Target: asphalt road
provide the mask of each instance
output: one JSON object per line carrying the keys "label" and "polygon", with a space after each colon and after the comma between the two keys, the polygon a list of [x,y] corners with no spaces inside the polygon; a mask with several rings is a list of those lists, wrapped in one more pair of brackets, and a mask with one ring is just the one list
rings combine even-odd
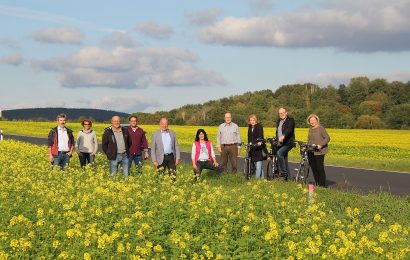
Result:
{"label": "asphalt road", "polygon": [[[334,166],[326,166],[327,183],[328,187],[346,191],[352,191],[362,193],[380,192],[381,191],[390,193],[394,195],[405,196],[410,195],[410,173],[406,172],[383,171]],[[13,139],[28,142],[33,144],[42,145],[46,145],[46,138],[31,137],[12,135],[4,135],[4,139]],[[191,160],[190,153],[182,152],[181,156],[182,161],[190,164]],[[289,166],[293,177],[295,173],[295,168],[297,168],[297,164],[290,162]],[[243,158],[238,158],[238,169],[243,169]],[[310,177],[313,182],[312,174]],[[217,156],[217,160],[219,160],[219,156]]]}

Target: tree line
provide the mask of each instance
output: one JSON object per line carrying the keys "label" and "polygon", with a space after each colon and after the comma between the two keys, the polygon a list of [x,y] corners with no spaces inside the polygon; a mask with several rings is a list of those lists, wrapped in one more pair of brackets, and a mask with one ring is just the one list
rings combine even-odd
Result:
{"label": "tree line", "polygon": [[348,85],[343,84],[336,87],[330,85],[322,88],[317,85],[309,83],[285,85],[274,91],[268,89],[259,91],[251,92],[210,101],[202,104],[192,104],[168,111],[160,111],[153,113],[137,113],[140,124],[157,124],[160,117],[168,117],[171,124],[180,125],[219,125],[223,120],[223,115],[227,110],[233,114],[234,121],[241,126],[247,126],[247,119],[250,114],[256,114],[264,126],[274,126],[278,116],[278,108],[282,106],[286,107],[289,115],[294,118],[298,127],[307,127],[306,119],[309,114],[316,113],[320,118],[321,124],[330,128],[353,128],[376,129],[384,128],[397,129],[410,129],[410,82],[405,83],[397,81],[389,82],[384,79],[378,79],[370,80],[366,77],[352,78]]}

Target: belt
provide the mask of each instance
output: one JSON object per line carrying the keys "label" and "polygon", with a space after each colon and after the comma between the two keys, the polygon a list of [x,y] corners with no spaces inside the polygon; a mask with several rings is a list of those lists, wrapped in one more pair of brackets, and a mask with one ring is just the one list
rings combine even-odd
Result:
{"label": "belt", "polygon": [[173,155],[173,153],[165,153],[164,155],[166,156]]}
{"label": "belt", "polygon": [[222,146],[232,146],[236,144],[234,143],[230,144],[222,144]]}
{"label": "belt", "polygon": [[58,151],[58,153],[65,154],[66,154],[70,151]]}

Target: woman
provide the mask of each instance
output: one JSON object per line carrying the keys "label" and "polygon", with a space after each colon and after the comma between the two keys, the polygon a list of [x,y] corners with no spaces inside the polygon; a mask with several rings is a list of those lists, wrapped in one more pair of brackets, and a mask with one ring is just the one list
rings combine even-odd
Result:
{"label": "woman", "polygon": [[313,172],[314,178],[317,185],[324,187],[326,186],[326,176],[324,166],[324,157],[328,150],[328,144],[330,140],[330,137],[324,127],[320,125],[319,117],[315,114],[311,114],[307,119],[307,122],[309,126],[308,139],[308,144],[317,144],[317,149],[313,152],[309,152],[308,157],[309,163]]}
{"label": "woman", "polygon": [[193,144],[192,149],[191,157],[194,170],[195,178],[196,179],[199,177],[203,169],[209,169],[221,173],[223,169],[219,166],[215,158],[215,155],[212,144],[208,139],[207,135],[204,129],[198,129],[196,134],[195,141]]}
{"label": "woman", "polygon": [[262,152],[263,148],[261,140],[265,139],[264,138],[263,128],[261,124],[259,124],[257,117],[253,114],[248,117],[249,126],[248,129],[248,143],[257,144],[259,145],[257,147],[252,149],[250,154],[253,162],[255,163],[256,170],[255,173],[256,178],[263,178],[263,171],[262,167],[263,161],[263,157]]}
{"label": "woman", "polygon": [[91,120],[86,119],[82,121],[81,125],[83,126],[83,130],[79,131],[76,139],[75,146],[77,153],[78,153],[81,167],[83,167],[88,163],[89,163],[93,164],[95,155],[98,149],[98,143],[95,131],[94,132],[91,128],[92,124]]}

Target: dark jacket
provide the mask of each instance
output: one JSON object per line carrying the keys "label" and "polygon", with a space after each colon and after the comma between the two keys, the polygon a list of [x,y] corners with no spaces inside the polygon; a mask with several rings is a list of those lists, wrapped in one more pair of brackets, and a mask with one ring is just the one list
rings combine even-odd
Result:
{"label": "dark jacket", "polygon": [[[283,141],[283,145],[294,146],[295,136],[295,122],[293,118],[289,117],[288,116],[285,120],[285,121],[282,126],[282,133],[285,137]],[[277,121],[276,126],[276,137],[278,134],[278,129],[280,121],[280,117]]]}
{"label": "dark jacket", "polygon": [[[53,156],[57,156],[58,154],[58,132],[57,127],[55,127],[51,129],[48,135],[48,139],[47,141],[48,147],[51,147],[51,151]],[[70,151],[74,144],[74,138],[72,130],[68,128],[66,128],[69,140],[68,145]]]}
{"label": "dark jacket", "polygon": [[[259,124],[254,125],[254,129],[252,133],[252,127],[250,124],[248,127],[248,143],[250,143],[254,144],[258,142],[257,139],[264,139],[263,127]],[[262,152],[263,146],[261,146],[251,150],[251,156],[254,162],[261,161],[263,160]]]}
{"label": "dark jacket", "polygon": [[[117,144],[115,136],[113,131],[111,127],[109,127],[105,129],[102,139],[102,149],[103,151],[106,155],[109,160],[115,160],[117,155]],[[126,127],[122,127],[121,130],[124,138],[124,142],[126,147],[126,152],[128,156],[129,154],[129,149],[131,142],[129,134]]]}

